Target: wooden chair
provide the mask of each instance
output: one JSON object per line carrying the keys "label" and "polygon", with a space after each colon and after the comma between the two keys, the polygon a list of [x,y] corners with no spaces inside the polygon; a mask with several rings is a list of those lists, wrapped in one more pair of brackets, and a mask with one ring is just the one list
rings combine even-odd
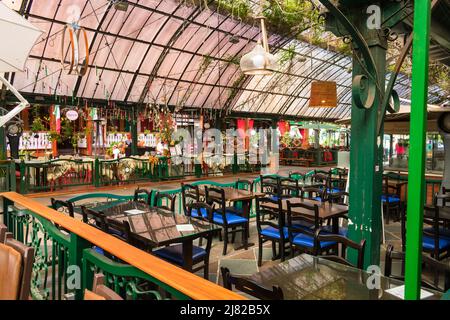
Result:
{"label": "wooden chair", "polygon": [[[450,289],[450,267],[448,264],[441,262],[426,255],[422,253],[422,262],[423,266],[422,270],[431,270],[434,278],[432,282],[424,278],[422,273],[422,279],[421,283],[423,287],[442,292],[445,292]],[[385,276],[390,278],[399,280],[404,281],[405,252],[398,252],[394,251],[394,247],[392,245],[388,245],[386,250],[385,263]],[[400,263],[401,269],[400,274],[393,274],[393,262],[396,261]],[[443,286],[440,285],[441,274],[443,277]]]}
{"label": "wooden chair", "polygon": [[[209,261],[212,242],[212,232],[210,232],[205,235],[200,235],[192,240],[200,239],[200,244],[203,239],[207,240],[205,248],[198,246],[193,246],[193,253],[192,260],[194,266],[202,263],[202,264],[193,268],[192,272],[196,272],[203,269],[205,279],[209,279]],[[162,259],[181,267],[184,265],[184,260],[182,244],[177,244],[175,245],[171,245],[154,251],[151,253]],[[189,211],[195,210],[198,212],[206,212],[208,217],[212,218],[213,214],[213,208],[205,203],[200,202],[187,205]]]}
{"label": "wooden chair", "polygon": [[103,274],[94,274],[94,277],[92,291],[85,289],[84,296],[84,300],[123,300],[117,293],[108,287],[104,284],[104,278]]}
{"label": "wooden chair", "polygon": [[281,288],[277,286],[273,286],[271,290],[255,283],[254,282],[244,278],[232,276],[229,269],[221,266],[221,272],[223,281],[223,285],[225,289],[233,290],[233,285],[235,289],[261,300],[284,300],[283,292]]}
{"label": "wooden chair", "polygon": [[153,190],[142,189],[138,187],[134,192],[134,196],[133,200],[136,202],[142,202],[146,204],[151,205]]}
{"label": "wooden chair", "polygon": [[280,179],[280,190],[281,198],[286,199],[286,198],[299,197],[301,196],[301,190],[297,179],[284,177]]}
{"label": "wooden chair", "polygon": [[34,261],[34,249],[25,245],[22,243],[13,239],[13,235],[10,233],[6,233],[4,244],[0,244],[0,300],[30,300],[30,286],[32,274],[32,269]]}
{"label": "wooden chair", "polygon": [[[285,260],[285,245],[289,243],[289,239],[287,229],[285,226],[284,214],[282,210],[282,199],[275,200],[268,198],[256,198],[256,218],[259,244],[258,253],[258,266],[262,265],[263,244],[268,241],[272,242],[273,259],[276,255],[276,249],[275,244],[278,242],[281,262]],[[270,203],[278,206],[278,209],[270,209],[264,206],[264,205]],[[272,216],[276,217],[276,223],[269,219],[265,219],[266,216],[272,217]]]}
{"label": "wooden chair", "polygon": [[323,202],[327,201],[327,196],[328,196],[326,188],[308,187],[303,187],[301,193],[301,198],[314,200],[318,201]]}
{"label": "wooden chair", "polygon": [[51,198],[51,205],[54,210],[67,214],[71,217],[74,218],[74,208],[73,204],[69,201],[57,200],[53,198]]}
{"label": "wooden chair", "polygon": [[280,181],[278,177],[266,176],[261,175],[260,178],[260,189],[261,193],[265,193],[267,197],[277,200],[280,196]]}
{"label": "wooden chair", "polygon": [[401,198],[401,194],[402,188],[405,183],[398,183],[395,185],[389,184],[389,176],[384,174],[383,178],[382,193],[382,202],[385,214],[386,224],[389,224],[390,220],[391,213],[395,212],[397,221],[401,219],[401,217],[405,210],[405,205]]}
{"label": "wooden chair", "polygon": [[235,188],[241,190],[246,190],[252,192],[254,187],[254,182],[249,180],[239,179],[235,182]]}
{"label": "wooden chair", "polygon": [[[335,241],[323,241],[317,242],[316,239],[318,235],[322,231],[320,227],[320,221],[318,208],[317,204],[312,206],[304,203],[291,203],[288,199],[287,204],[288,211],[287,214],[287,225],[290,245],[291,247],[291,257],[294,256],[296,249],[315,255],[320,250],[330,249],[337,244]],[[297,214],[292,210],[296,208],[301,208],[304,214]],[[305,214],[308,212],[309,210],[309,214]]]}
{"label": "wooden chair", "polygon": [[[321,257],[344,264],[350,266],[360,269],[364,269],[364,256],[366,240],[365,239],[361,240],[359,244],[341,235],[335,234],[327,234],[318,232],[316,235],[316,243],[315,247],[317,251],[316,250],[316,255],[321,255],[320,245],[319,244],[323,242],[337,242],[336,251],[334,255],[325,255]],[[351,263],[347,260],[347,248],[351,248],[357,251],[357,264],[355,265]]]}
{"label": "wooden chair", "polygon": [[200,213],[194,210],[189,210],[188,206],[192,203],[196,203],[200,202],[200,194],[199,187],[195,185],[181,183],[181,187],[182,201],[183,211],[185,215],[190,215],[195,218],[207,219],[207,214],[206,212],[202,212]]}
{"label": "wooden chair", "polygon": [[[155,196],[153,205],[154,207],[158,207],[172,212],[175,213],[176,195],[177,194],[168,194],[157,192]],[[164,199],[166,202],[165,206],[162,204]]]}
{"label": "wooden chair", "polygon": [[248,248],[248,219],[241,216],[232,208],[227,208],[226,205],[225,193],[223,189],[220,189],[212,187],[209,188],[205,186],[206,199],[206,203],[212,206],[217,205],[214,211],[210,221],[218,225],[222,226],[224,233],[224,242],[223,255],[225,255],[227,251],[228,239],[228,234],[242,233],[242,240],[246,251]]}

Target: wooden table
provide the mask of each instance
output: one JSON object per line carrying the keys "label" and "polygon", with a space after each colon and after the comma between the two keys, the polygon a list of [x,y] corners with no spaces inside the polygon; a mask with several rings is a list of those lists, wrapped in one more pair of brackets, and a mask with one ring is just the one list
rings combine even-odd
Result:
{"label": "wooden table", "polygon": [[[148,243],[149,247],[154,248],[160,247],[176,243],[181,243],[183,250],[183,259],[184,263],[183,268],[188,271],[192,272],[193,260],[192,261],[193,244],[193,240],[203,235],[220,230],[215,224],[182,215],[175,214],[170,211],[160,208],[152,207],[144,203],[129,201],[131,202],[114,203],[108,206],[104,204],[92,208],[92,210],[101,211],[109,218],[120,222],[127,221],[130,225],[131,230],[143,243]],[[191,224],[195,231],[179,231],[176,225],[184,225]],[[142,213],[134,214],[128,213],[129,210],[138,210]]]}
{"label": "wooden table", "polygon": [[[320,221],[321,224],[324,220],[332,219],[332,225],[333,233],[339,233],[339,217],[345,216],[348,212],[348,206],[326,202],[322,202],[314,200],[299,198],[288,198],[282,200],[282,209],[286,214],[288,209],[287,203],[288,201],[292,204],[301,203],[309,205],[317,205]],[[313,217],[313,212],[306,210],[302,208],[293,208],[292,213],[296,215],[303,215],[309,218]],[[264,207],[274,209],[278,209],[278,204],[266,203],[265,202]]]}
{"label": "wooden table", "polygon": [[[385,291],[388,289],[403,285],[402,281],[385,277],[381,274],[379,277],[380,288],[369,289],[367,282],[373,274],[362,270],[319,257],[316,257],[306,254],[301,255],[266,269],[249,277],[249,279],[270,289],[274,284],[282,289],[285,300],[396,300],[401,299]],[[424,289],[434,295],[426,299],[433,300],[441,299],[442,294],[436,291]]]}

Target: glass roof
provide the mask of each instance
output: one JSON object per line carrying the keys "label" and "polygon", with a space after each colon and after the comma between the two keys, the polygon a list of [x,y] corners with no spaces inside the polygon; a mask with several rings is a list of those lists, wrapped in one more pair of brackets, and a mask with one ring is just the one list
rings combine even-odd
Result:
{"label": "glass roof", "polygon": [[[295,58],[284,63],[278,72],[266,77],[244,77],[239,68],[239,58],[253,48],[260,34],[258,27],[198,6],[186,6],[185,1],[167,0],[130,0],[127,11],[116,10],[111,2],[106,0],[51,0],[30,2],[26,14],[31,22],[44,31],[42,38],[35,46],[27,63],[26,71],[15,76],[13,85],[22,92],[46,95],[63,96],[142,103],[155,103],[190,108],[225,108],[229,111],[253,112],[292,115],[297,115],[307,118],[334,119],[350,117],[351,91],[351,58],[347,56],[274,34],[269,37],[269,47],[280,58],[288,48],[295,50]],[[61,65],[61,44],[64,25],[75,21],[86,29],[90,48],[90,65],[86,76],[68,75]],[[338,108],[309,108],[310,83],[315,80],[337,81]],[[410,98],[410,80],[405,76],[399,76],[396,88],[402,98]],[[438,87],[430,87],[429,102],[433,103],[440,100]],[[69,45],[67,42],[64,53],[67,62]]]}

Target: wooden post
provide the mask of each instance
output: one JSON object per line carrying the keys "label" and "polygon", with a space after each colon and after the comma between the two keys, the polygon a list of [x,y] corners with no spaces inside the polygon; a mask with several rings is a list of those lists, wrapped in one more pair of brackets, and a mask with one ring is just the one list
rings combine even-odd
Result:
{"label": "wooden post", "polygon": [[[50,108],[50,131],[56,131],[56,118],[54,114],[55,107],[53,104]],[[57,157],[58,156],[58,152],[57,141],[53,141],[52,144],[52,153],[53,157]]]}

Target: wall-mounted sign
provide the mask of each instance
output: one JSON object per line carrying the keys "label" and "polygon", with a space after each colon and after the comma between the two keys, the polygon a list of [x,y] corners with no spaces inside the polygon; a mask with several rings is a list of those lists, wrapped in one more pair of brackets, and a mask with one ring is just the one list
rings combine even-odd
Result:
{"label": "wall-mounted sign", "polygon": [[68,120],[73,121],[77,120],[79,116],[77,111],[74,110],[70,110],[66,112],[66,117]]}

